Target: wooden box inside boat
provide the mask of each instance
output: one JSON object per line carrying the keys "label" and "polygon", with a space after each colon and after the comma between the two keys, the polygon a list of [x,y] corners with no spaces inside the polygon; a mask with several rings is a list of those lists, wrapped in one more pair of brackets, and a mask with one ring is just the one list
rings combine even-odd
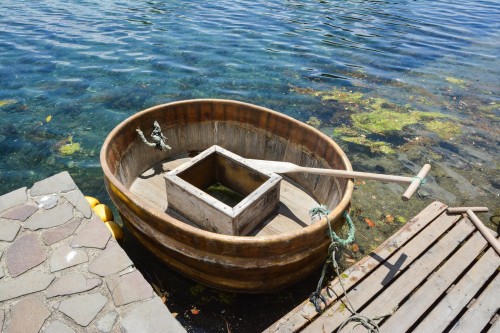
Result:
{"label": "wooden box inside boat", "polygon": [[271,213],[277,208],[280,198],[280,185],[281,177],[274,173],[254,167],[241,157],[221,147],[214,145],[198,155],[188,162],[165,174],[165,179],[169,209],[173,209],[203,229],[221,234],[238,236],[248,234]]}

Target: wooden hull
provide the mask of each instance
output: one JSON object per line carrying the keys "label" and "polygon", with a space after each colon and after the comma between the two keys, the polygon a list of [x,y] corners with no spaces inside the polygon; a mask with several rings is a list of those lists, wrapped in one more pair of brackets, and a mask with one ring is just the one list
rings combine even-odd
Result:
{"label": "wooden hull", "polygon": [[[130,190],[133,184],[144,171],[153,167],[160,161],[173,160],[177,157],[202,151],[215,144],[246,158],[286,161],[309,167],[322,167],[352,170],[348,159],[334,141],[320,132],[287,116],[258,106],[234,101],[209,99],[176,102],[154,107],[135,114],[116,127],[105,140],[101,153],[101,161],[107,190],[129,230],[140,240],[142,244],[169,266],[188,277],[213,287],[242,292],[268,292],[283,288],[304,278],[318,267],[326,257],[328,244],[326,219],[295,230],[264,236],[231,236],[212,233],[196,227],[171,214],[163,207],[154,204]],[[344,222],[342,214],[348,207],[353,188],[351,180],[304,174],[291,174],[290,181],[296,183],[317,201],[328,206],[331,211],[329,217],[335,229],[339,229]],[[137,137],[136,128],[140,128],[147,133],[154,121],[158,121],[172,149],[168,151],[159,151],[148,148]],[[307,210],[314,207],[303,207]]]}

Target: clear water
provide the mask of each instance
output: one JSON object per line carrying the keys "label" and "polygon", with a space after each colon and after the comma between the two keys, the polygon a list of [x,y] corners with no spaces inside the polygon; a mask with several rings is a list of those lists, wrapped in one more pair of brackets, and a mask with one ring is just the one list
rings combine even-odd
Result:
{"label": "clear water", "polygon": [[[500,3],[496,1],[413,1],[403,0],[381,1],[263,1],[146,1],[114,0],[98,1],[50,0],[39,2],[20,0],[2,0],[0,10],[0,194],[24,186],[60,171],[68,170],[84,193],[107,201],[99,161],[99,150],[104,139],[114,126],[137,111],[160,103],[193,98],[227,98],[249,102],[283,112],[302,121],[315,122],[328,136],[343,124],[355,129],[358,142],[352,142],[337,133],[334,138],[346,152],[356,170],[411,175],[429,160],[433,166],[428,182],[418,196],[407,204],[400,202],[401,186],[376,183],[359,183],[354,195],[353,212],[360,227],[359,250],[353,257],[366,252],[400,226],[397,221],[405,221],[436,198],[450,205],[488,206],[492,212],[481,217],[493,228],[498,224],[500,183],[500,110],[499,106],[500,78]],[[447,136],[442,129],[429,130],[426,125],[430,120],[423,118],[401,129],[385,133],[364,132],[355,128],[352,115],[371,112],[377,106],[403,113],[412,111],[439,112],[461,129]],[[359,142],[360,137],[391,146],[391,155]],[[345,99],[330,98],[332,89],[344,94]],[[367,226],[366,218],[373,220],[377,227]],[[353,98],[354,93],[363,93],[363,100]],[[400,218],[394,222],[387,215]]]}

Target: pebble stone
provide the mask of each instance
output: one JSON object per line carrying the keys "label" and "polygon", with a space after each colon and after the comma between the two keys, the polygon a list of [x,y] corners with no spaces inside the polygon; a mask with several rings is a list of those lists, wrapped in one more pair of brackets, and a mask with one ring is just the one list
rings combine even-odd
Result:
{"label": "pebble stone", "polygon": [[73,191],[65,193],[63,195],[71,204],[87,218],[90,218],[92,214],[92,210],[89,204],[82,193],[78,190],[74,191]]}
{"label": "pebble stone", "polygon": [[113,310],[108,313],[99,320],[96,325],[99,332],[103,333],[107,333],[111,332],[112,329],[118,318],[118,314],[117,312]]}
{"label": "pebble stone", "polygon": [[44,229],[53,227],[58,226],[67,222],[73,218],[73,206],[66,201],[65,202],[52,209],[48,210],[41,210],[32,215],[25,223],[25,228],[32,230]]}
{"label": "pebble stone", "polygon": [[35,212],[36,212],[38,208],[32,205],[24,205],[11,209],[13,210],[10,210],[2,216],[3,218],[8,219],[21,221],[23,222]]}
{"label": "pebble stone", "polygon": [[27,189],[28,188],[25,187],[21,188],[0,196],[0,212],[2,212],[16,206],[23,204],[25,204],[28,198],[26,191]]}
{"label": "pebble stone", "polygon": [[104,223],[94,214],[91,219],[81,229],[73,240],[71,244],[74,247],[88,247],[93,248],[104,249],[109,240],[111,236],[110,232]]}
{"label": "pebble stone", "polygon": [[38,271],[32,271],[24,274],[14,279],[7,281],[2,282],[0,285],[0,302],[10,299],[44,290],[48,287],[55,277],[54,275],[48,274]]}
{"label": "pebble stone", "polygon": [[120,306],[134,302],[148,299],[153,297],[153,289],[146,281],[138,270],[133,271],[133,272],[119,276],[112,277],[106,281],[109,290],[112,295],[113,301],[116,306]]}
{"label": "pebble stone", "polygon": [[[93,273],[97,274],[101,276],[106,276],[114,274],[119,272],[134,264],[127,255],[125,252],[116,242],[112,241],[102,253],[90,264],[89,271]],[[99,223],[103,224],[102,222]]]}
{"label": "pebble stone", "polygon": [[47,210],[54,208],[58,203],[60,196],[58,195],[52,194],[54,195],[46,195],[38,199],[36,199],[37,204],[38,202],[38,207]]}
{"label": "pebble stone", "polygon": [[40,264],[46,260],[46,255],[43,246],[34,233],[25,233],[18,238],[17,238],[7,250],[6,253],[6,264],[11,276],[15,277]]}
{"label": "pebble stone", "polygon": [[79,249],[74,249],[68,245],[64,244],[53,251],[52,255],[50,259],[50,271],[54,272],[73,266],[86,262],[89,260],[87,253],[83,250]]}
{"label": "pebble stone", "polygon": [[64,295],[68,295],[87,291],[92,289],[101,285],[101,280],[92,278],[88,279],[81,273],[71,273],[60,277],[53,283],[51,285],[45,292],[47,298]]}
{"label": "pebble stone", "polygon": [[57,320],[52,322],[44,329],[43,333],[75,333],[75,331],[71,328],[65,324]]}
{"label": "pebble stone", "polygon": [[21,226],[18,222],[14,221],[10,221],[4,220],[5,221],[0,221],[0,241],[4,241],[11,242],[15,239],[21,227]]}
{"label": "pebble stone", "polygon": [[51,245],[56,243],[62,240],[67,238],[73,234],[82,222],[82,218],[75,218],[70,221],[62,225],[48,230],[43,233],[42,237],[46,245]]}
{"label": "pebble stone", "polygon": [[186,330],[181,326],[177,320],[171,316],[164,316],[162,309],[164,305],[159,298],[155,298],[142,303],[141,303],[132,309],[128,315],[120,322],[120,326],[123,333],[150,332],[164,333],[181,332],[186,332]]}
{"label": "pebble stone", "polygon": [[45,321],[50,315],[51,313],[39,298],[34,296],[31,296],[24,298],[14,305],[11,311],[11,320],[7,327],[6,333],[22,332],[25,333],[37,333],[40,329]]}
{"label": "pebble stone", "polygon": [[107,303],[108,299],[100,293],[96,293],[92,294],[86,294],[75,296],[69,299],[62,301],[57,307],[57,309],[75,321],[79,325],[85,327],[89,325],[101,310],[104,306]]}
{"label": "pebble stone", "polygon": [[76,185],[71,177],[68,172],[65,171],[60,173],[40,181],[34,184],[30,191],[30,196],[39,196],[51,194],[61,192],[66,192],[77,189]]}

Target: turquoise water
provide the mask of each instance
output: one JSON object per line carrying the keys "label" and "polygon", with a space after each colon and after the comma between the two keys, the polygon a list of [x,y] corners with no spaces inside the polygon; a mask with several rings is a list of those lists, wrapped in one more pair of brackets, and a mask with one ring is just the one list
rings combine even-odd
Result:
{"label": "turquoise water", "polygon": [[[409,204],[403,205],[398,197],[404,189],[400,186],[375,183],[357,183],[353,205],[356,221],[363,227],[366,217],[375,222],[377,227],[364,232],[367,239],[383,240],[398,227],[387,215],[406,220],[435,199],[451,205],[489,206],[491,213],[481,216],[495,229],[500,213],[500,109],[499,105],[500,79],[500,3],[496,1],[249,1],[190,2],[182,1],[43,1],[3,0],[0,10],[0,193],[4,193],[67,169],[84,193],[107,201],[99,161],[99,150],[104,139],[114,126],[137,111],[161,103],[190,98],[229,98],[265,106],[314,125],[337,141],[346,152],[356,170],[400,174],[413,174],[429,160],[433,167],[427,184]],[[361,249],[369,250],[373,243],[360,241]],[[389,130],[386,121],[404,126]]]}

